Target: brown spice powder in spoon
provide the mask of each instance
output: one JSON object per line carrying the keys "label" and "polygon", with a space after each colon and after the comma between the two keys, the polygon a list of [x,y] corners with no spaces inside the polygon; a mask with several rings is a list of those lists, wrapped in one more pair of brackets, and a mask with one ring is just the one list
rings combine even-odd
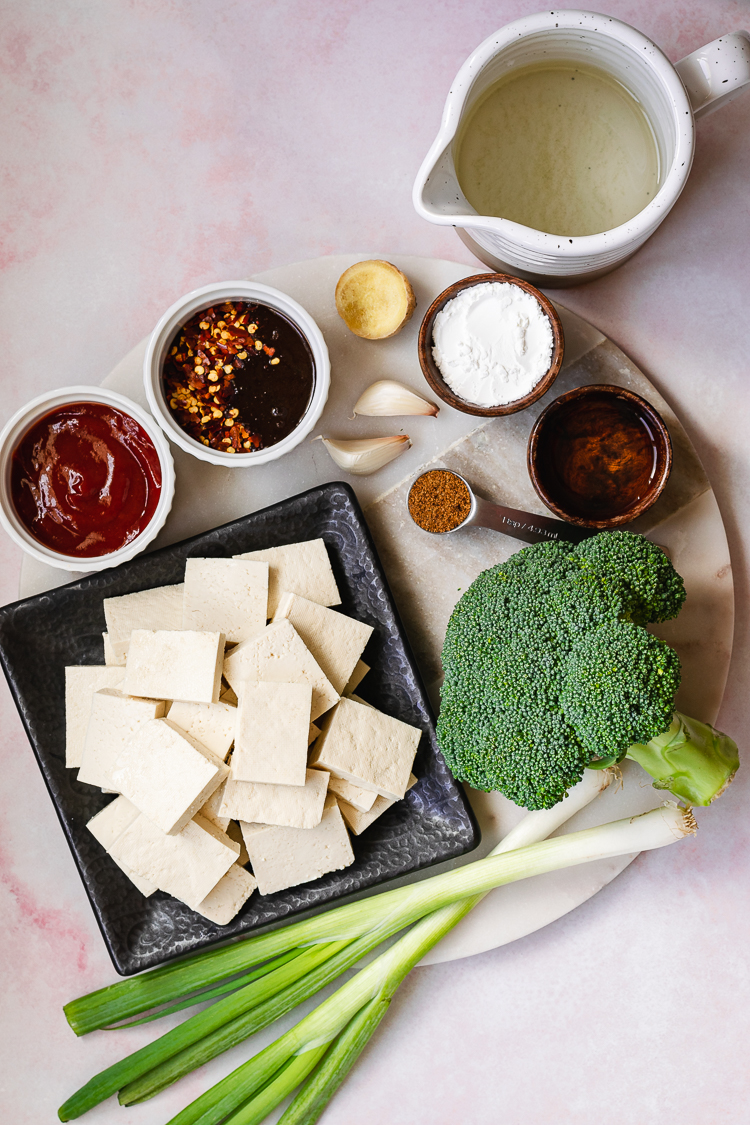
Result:
{"label": "brown spice powder in spoon", "polygon": [[463,481],[451,472],[446,470],[431,470],[419,476],[410,489],[408,500],[409,511],[414,521],[424,530],[434,533],[444,533],[456,529],[469,515],[471,508],[471,499],[469,491]]}

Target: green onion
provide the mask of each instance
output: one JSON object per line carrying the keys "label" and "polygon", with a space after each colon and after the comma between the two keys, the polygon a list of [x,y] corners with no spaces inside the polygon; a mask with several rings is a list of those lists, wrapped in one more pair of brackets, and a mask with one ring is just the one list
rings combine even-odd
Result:
{"label": "green onion", "polygon": [[[392,909],[364,935],[354,940],[308,947],[306,951],[295,946],[260,968],[241,977],[234,976],[224,985],[197,993],[154,1014],[153,1018],[231,991],[233,995],[199,1014],[97,1075],[68,1100],[59,1112],[63,1121],[79,1116],[119,1089],[122,1105],[144,1101],[176,1080],[272,1022],[338,976],[368,952],[413,920]],[[555,809],[527,815],[495,851],[499,852],[545,836],[591,800],[608,783],[612,775],[589,773]],[[180,976],[179,990],[185,995],[185,964],[158,970],[136,982],[124,982],[126,993],[132,993],[131,985],[155,978],[157,990],[163,988],[164,981]],[[94,1011],[103,1018],[102,994],[119,992],[118,986],[92,994]],[[205,974],[207,954],[195,958],[200,973]],[[74,1004],[85,1019],[85,999]],[[213,954],[224,965],[225,949]],[[350,912],[345,907],[331,913],[341,916]],[[287,936],[300,926],[281,931]],[[389,899],[382,895],[371,904]],[[253,989],[247,986],[259,980]]]}
{"label": "green onion", "polygon": [[310,1125],[317,1120],[361,1053],[387,1011],[391,1001],[377,997],[363,1007],[338,1036],[315,1071],[304,1085],[280,1119],[278,1125]]}
{"label": "green onion", "polygon": [[[696,827],[691,811],[668,803],[648,813],[488,857],[449,874],[431,878],[413,889],[431,888],[433,910],[387,950],[352,978],[284,1035],[231,1073],[174,1117],[168,1125],[218,1125],[256,1095],[292,1057],[312,1051],[335,1040],[357,1013],[373,1000],[387,1003],[410,969],[493,888],[526,877],[595,860],[661,847],[694,832]],[[403,904],[404,916],[413,913],[413,903]],[[284,1091],[279,1101],[290,1091],[287,1081],[282,1083]],[[342,1067],[352,1066],[348,1057],[342,1057]],[[331,1087],[338,1076],[334,1073],[328,1080]],[[234,1125],[243,1120],[236,1116]]]}
{"label": "green onion", "polygon": [[106,1030],[118,1030],[137,1026],[148,1023],[187,1008],[236,990],[251,982],[267,974],[296,957],[301,952],[297,947],[269,962],[258,969],[237,977],[233,977],[229,982],[213,988],[209,988],[193,994],[187,999],[166,1006],[142,1018],[107,1026]]}
{"label": "green onion", "polygon": [[389,928],[378,927],[371,933],[351,943],[308,974],[305,978],[295,982],[257,1007],[220,1027],[204,1038],[176,1054],[165,1055],[164,1061],[120,1089],[119,1100],[122,1105],[135,1104],[146,1100],[222,1052],[235,1046],[244,1039],[272,1023],[339,976],[393,933],[402,927],[395,919]]}
{"label": "green onion", "polygon": [[327,1046],[323,1045],[292,1058],[262,1090],[227,1120],[225,1125],[257,1125],[306,1078],[326,1052]]}
{"label": "green onion", "polygon": [[64,1121],[76,1118],[164,1060],[209,1035],[224,1024],[256,1006],[288,984],[312,971],[322,962],[346,946],[346,941],[311,947],[308,951],[302,951],[292,960],[196,1014],[151,1043],[98,1074],[66,1101],[59,1111],[59,1118]]}

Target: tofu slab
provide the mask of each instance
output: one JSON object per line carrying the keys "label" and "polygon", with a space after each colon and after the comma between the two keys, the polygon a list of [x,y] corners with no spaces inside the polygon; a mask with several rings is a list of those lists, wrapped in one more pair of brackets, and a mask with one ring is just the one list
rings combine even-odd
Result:
{"label": "tofu slab", "polygon": [[[106,851],[110,852],[111,847],[122,832],[141,814],[125,797],[119,796],[87,822],[87,828]],[[158,888],[155,884],[140,876],[125,865],[115,860],[117,864],[145,897],[150,897]]]}
{"label": "tofu slab", "polygon": [[249,681],[308,683],[312,688],[312,704],[310,717],[312,721],[335,705],[339,696],[289,621],[283,619],[266,627],[263,632],[237,646],[224,660],[223,674],[236,694],[241,699],[243,683]]}
{"label": "tofu slab", "polygon": [[372,707],[348,698],[342,698],[313,747],[309,764],[325,770],[364,789],[375,790],[379,795],[394,800],[401,799],[405,794],[413,762],[422,732],[417,728],[386,715]]}
{"label": "tofu slab", "polygon": [[163,891],[181,900],[194,909],[205,899],[235,862],[239,854],[239,846],[207,821],[199,816],[188,822],[180,833],[172,835],[165,834],[144,815],[139,815],[117,838],[109,851],[116,862],[124,864]]}
{"label": "tofu slab", "polygon": [[[369,811],[363,811],[341,797],[337,797],[340,810],[349,830],[355,835],[359,835],[396,802],[387,798],[377,796]],[[406,790],[411,788],[418,781],[412,773]]]}
{"label": "tofu slab", "polygon": [[242,642],[260,631],[266,626],[268,595],[268,562],[233,559],[206,558],[189,558],[186,563],[183,603],[182,629],[223,632],[228,642]]}
{"label": "tofu slab", "polygon": [[110,646],[114,655],[124,657],[128,650],[131,632],[136,629],[163,630],[180,630],[182,626],[182,610],[183,584],[153,588],[127,595],[104,599],[103,605]]}
{"label": "tofu slab", "polygon": [[236,707],[238,703],[238,699],[236,694],[230,686],[225,686],[223,682],[220,694],[220,702],[227,703]]}
{"label": "tofu slab", "polygon": [[194,907],[195,911],[221,927],[229,924],[249,898],[258,885],[252,873],[234,863],[204,899]]}
{"label": "tofu slab", "polygon": [[237,716],[237,707],[221,701],[217,703],[205,703],[173,702],[169,708],[169,716],[170,720],[219,757],[225,760],[233,743]]}
{"label": "tofu slab", "polygon": [[241,827],[260,894],[264,895],[314,880],[329,872],[343,869],[353,863],[354,857],[348,832],[334,795],[328,795],[322,818],[316,828],[308,829],[261,825],[256,823],[239,822]]}
{"label": "tofu slab", "polygon": [[102,635],[104,651],[104,657],[105,665],[110,666],[120,666],[124,668],[126,661],[126,652],[118,648],[117,651],[110,641],[108,632],[103,632]]}
{"label": "tofu slab", "polygon": [[325,771],[307,769],[305,783],[301,786],[277,785],[237,781],[230,777],[223,787],[223,797],[219,810],[220,815],[241,821],[309,829],[314,828],[322,819],[329,777]]}
{"label": "tofu slab", "polygon": [[126,694],[179,701],[210,703],[218,702],[225,640],[221,632],[179,631],[157,631],[137,629],[132,632],[126,667],[121,689]]}
{"label": "tofu slab", "polygon": [[206,820],[213,824],[222,831],[227,832],[231,818],[228,816],[222,816],[220,812],[220,808],[223,801],[225,787],[230,778],[226,778],[214,791],[208,799],[200,808],[197,815],[201,816]]}
{"label": "tofu slab", "polygon": [[148,721],[165,716],[165,701],[127,696],[115,688],[104,688],[94,692],[90,717],[79,771],[77,777],[78,781],[106,789],[117,791],[112,775],[117,759],[134,733]]}
{"label": "tofu slab", "polygon": [[342,693],[344,695],[349,695],[356,691],[356,689],[370,670],[370,666],[360,659],[357,663]]}
{"label": "tofu slab", "polygon": [[318,604],[297,594],[285,592],[281,598],[274,617],[274,622],[285,618],[289,620],[337,692],[342,694],[373,631],[371,626]]}
{"label": "tofu slab", "polygon": [[342,800],[348,803],[358,810],[364,813],[369,811],[378,799],[377,791],[364,789],[347,780],[331,776],[329,783],[329,790]]}
{"label": "tofu slab", "polygon": [[112,776],[115,788],[125,796],[165,834],[178,834],[228,775],[230,771],[223,761],[167,719],[155,718],[142,725],[129,740],[117,760]]}
{"label": "tofu slab", "polygon": [[118,686],[124,677],[124,668],[104,665],[68,666],[65,670],[66,766],[70,768],[80,767],[92,704],[92,698],[95,691],[105,687],[110,688]]}
{"label": "tofu slab", "polygon": [[292,592],[325,606],[340,604],[340,597],[324,541],[317,539],[309,541],[240,554],[233,557],[243,560],[263,561],[269,563],[268,616],[274,617],[282,591]]}
{"label": "tofu slab", "polygon": [[259,681],[248,681],[243,686],[238,709],[234,752],[232,758],[232,778],[241,781],[292,786],[304,786],[307,761],[308,739],[312,698],[312,689],[309,683],[283,683]]}
{"label": "tofu slab", "polygon": [[240,848],[240,853],[236,861],[239,866],[244,867],[249,863],[249,858],[242,834],[239,824],[236,820],[231,820],[226,830],[226,833],[228,837],[239,844]]}

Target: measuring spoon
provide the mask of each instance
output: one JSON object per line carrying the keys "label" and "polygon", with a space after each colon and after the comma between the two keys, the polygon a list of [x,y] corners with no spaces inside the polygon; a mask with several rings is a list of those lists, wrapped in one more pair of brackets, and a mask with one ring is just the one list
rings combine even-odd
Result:
{"label": "measuring spoon", "polygon": [[[438,535],[451,534],[471,526],[491,529],[528,543],[535,543],[547,541],[565,541],[577,543],[596,534],[596,530],[580,528],[558,519],[533,514],[495,503],[478,497],[464,477],[451,470],[441,469],[438,471],[449,473],[463,483],[468,491],[471,502],[469,514],[458,526],[445,532],[427,532]],[[428,474],[424,473],[415,478],[412,487],[423,476]],[[413,522],[423,530],[416,520],[412,517]]]}

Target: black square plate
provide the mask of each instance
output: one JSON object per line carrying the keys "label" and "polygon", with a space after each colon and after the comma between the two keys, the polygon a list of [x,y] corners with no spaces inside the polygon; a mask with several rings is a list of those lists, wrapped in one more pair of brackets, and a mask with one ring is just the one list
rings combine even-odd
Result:
{"label": "black square plate", "polygon": [[[452,778],[437,748],[433,716],[355,493],[345,484],[332,482],[221,527],[79,581],[0,608],[0,660],[117,972],[132,974],[217,941],[252,931],[463,854],[479,844],[479,831],[461,787]],[[146,900],[88,833],[85,823],[111,799],[76,779],[76,771],[65,768],[64,667],[70,665],[103,663],[104,598],[182,581],[187,557],[220,557],[320,537],[325,540],[342,599],[341,611],[370,624],[375,628],[364,655],[371,668],[362,686],[361,696],[391,715],[423,729],[414,769],[419,783],[354,842],[355,864],[313,882],[265,897],[255,893],[230,925],[220,928],[160,891]]]}

